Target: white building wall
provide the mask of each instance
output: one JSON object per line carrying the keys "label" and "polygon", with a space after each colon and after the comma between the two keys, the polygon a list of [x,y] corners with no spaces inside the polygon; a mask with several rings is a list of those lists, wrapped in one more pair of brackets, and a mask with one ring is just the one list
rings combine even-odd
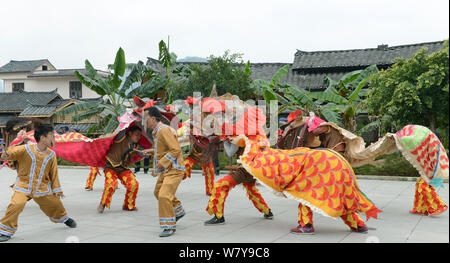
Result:
{"label": "white building wall", "polygon": [[[59,77],[47,78],[41,77],[31,78],[27,78],[28,73],[25,74],[11,73],[8,74],[2,74],[1,78],[4,79],[4,92],[12,92],[12,83],[20,82],[24,82],[24,91],[33,92],[44,92],[51,91],[57,88],[59,93],[63,99],[70,99],[69,88],[69,81],[80,81],[75,77]],[[99,95],[82,84],[82,98],[98,98]]]}

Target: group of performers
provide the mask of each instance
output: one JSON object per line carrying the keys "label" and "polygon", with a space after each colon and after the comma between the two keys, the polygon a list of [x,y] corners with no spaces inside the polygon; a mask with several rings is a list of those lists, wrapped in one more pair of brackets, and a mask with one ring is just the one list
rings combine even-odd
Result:
{"label": "group of performers", "polygon": [[[362,140],[332,123],[328,123],[314,116],[305,117],[300,109],[289,115],[287,125],[279,132],[278,149],[272,148],[262,127],[267,117],[258,109],[243,103],[244,113],[234,118],[232,123],[216,122],[214,129],[233,131],[229,133],[208,135],[190,134],[191,152],[187,158],[183,158],[178,131],[163,121],[166,116],[153,103],[140,101],[135,104],[141,108],[133,112],[141,114],[139,120],[132,114],[123,118],[128,124],[119,126],[104,154],[104,160],[96,162],[79,162],[92,167],[84,189],[92,190],[94,180],[100,172],[100,166],[104,169],[105,182],[101,199],[96,211],[100,213],[110,207],[113,194],[118,187],[118,178],[126,190],[122,207],[123,211],[137,211],[136,200],[139,189],[139,184],[129,166],[142,158],[153,159],[152,175],[158,177],[154,191],[158,204],[159,221],[161,229],[160,237],[168,237],[175,233],[178,220],[185,216],[184,208],[175,195],[181,180],[190,178],[194,164],[200,163],[205,179],[205,193],[209,196],[206,211],[212,218],[203,223],[207,226],[221,225],[225,223],[224,209],[227,196],[235,186],[242,184],[250,200],[265,219],[274,219],[272,211],[257,188],[257,182],[278,195],[298,202],[298,226],[290,230],[294,234],[314,234],[313,212],[332,218],[341,218],[351,231],[359,233],[368,233],[368,227],[358,213],[365,213],[368,219],[382,212],[360,189],[352,166],[359,165],[378,154],[406,148],[416,158],[419,165],[414,164],[421,174],[416,186],[416,191],[412,213],[424,215],[437,215],[446,211],[448,207],[437,194],[433,185],[443,178],[448,178],[448,159],[442,145],[434,134],[422,126],[407,126],[396,134],[391,134],[367,149],[359,145]],[[7,241],[17,230],[17,220],[27,201],[34,199],[51,221],[63,223],[70,227],[76,227],[75,221],[68,216],[59,198],[63,196],[57,173],[56,152],[50,149],[55,143],[53,128],[48,125],[40,125],[34,132],[35,143],[10,146],[7,150],[3,147],[0,160],[14,163],[18,173],[18,179],[13,187],[14,193],[5,215],[0,221],[0,241]],[[214,157],[222,146],[230,158],[236,155],[238,164],[228,166],[230,173],[215,181]],[[190,104],[199,103],[204,114],[213,116],[216,112],[225,113],[223,97],[200,101],[188,100]],[[208,107],[211,102],[217,102],[220,107]],[[251,125],[257,133],[247,133]],[[412,158],[405,156],[412,164]]]}

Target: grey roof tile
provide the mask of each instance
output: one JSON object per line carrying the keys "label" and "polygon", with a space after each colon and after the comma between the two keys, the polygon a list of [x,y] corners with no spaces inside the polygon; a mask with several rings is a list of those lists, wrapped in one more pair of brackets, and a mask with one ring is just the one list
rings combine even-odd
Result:
{"label": "grey roof tile", "polygon": [[1,67],[0,68],[0,73],[4,73],[23,72],[30,72],[46,62],[50,62],[46,59],[41,60],[18,61],[12,60],[10,62]]}
{"label": "grey roof tile", "polygon": [[440,50],[443,46],[444,41],[437,41],[435,42],[422,43],[389,47],[386,45],[381,45],[377,48],[360,49],[350,50],[320,51],[308,52],[298,50],[295,55],[293,66],[294,70],[302,71],[311,70],[324,70],[334,68],[349,68],[354,67],[363,68],[375,64],[381,66],[390,66],[396,58],[412,58],[413,54],[424,47],[428,49],[428,53],[432,53]]}
{"label": "grey roof tile", "polygon": [[9,112],[13,111],[20,112],[26,108],[32,105],[46,105],[50,103],[56,99],[62,99],[60,95],[55,90],[47,92],[28,92],[24,91],[16,92],[6,92],[0,93],[0,112]]}

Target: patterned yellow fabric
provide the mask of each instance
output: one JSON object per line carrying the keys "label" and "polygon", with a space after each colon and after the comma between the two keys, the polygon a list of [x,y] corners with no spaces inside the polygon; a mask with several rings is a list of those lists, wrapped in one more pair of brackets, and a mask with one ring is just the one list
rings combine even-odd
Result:
{"label": "patterned yellow fabric", "polygon": [[250,138],[241,135],[232,139],[234,144],[245,142],[245,151],[238,161],[251,174],[267,187],[284,196],[298,201],[323,215],[335,218],[354,212],[359,213],[366,213],[367,219],[371,217],[377,217],[377,213],[381,212],[360,190],[356,180],[354,172],[348,162],[338,153],[328,149],[318,150],[312,150],[308,148],[299,148],[287,150],[272,149],[266,146],[266,142],[256,137]]}
{"label": "patterned yellow fabric", "polygon": [[448,209],[447,205],[441,200],[439,196],[435,191],[434,187],[426,183],[423,178],[419,178],[416,184],[415,197],[414,202],[414,206],[410,213],[416,213],[428,216],[429,215],[433,215],[441,213]]}

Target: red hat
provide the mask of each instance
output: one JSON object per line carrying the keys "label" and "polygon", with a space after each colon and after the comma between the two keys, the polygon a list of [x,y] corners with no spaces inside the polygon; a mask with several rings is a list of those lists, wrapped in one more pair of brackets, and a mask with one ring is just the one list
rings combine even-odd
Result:
{"label": "red hat", "polygon": [[224,112],[225,110],[225,103],[224,101],[213,98],[207,98],[209,97],[205,98],[201,104],[202,106],[202,111],[205,113],[209,113]]}
{"label": "red hat", "polygon": [[287,122],[288,123],[289,123],[295,120],[300,116],[302,116],[303,112],[302,110],[298,109],[296,111],[292,112],[288,115]]}
{"label": "red hat", "polygon": [[190,106],[191,105],[198,103],[200,100],[200,98],[194,98],[190,96],[185,100],[186,105]]}

